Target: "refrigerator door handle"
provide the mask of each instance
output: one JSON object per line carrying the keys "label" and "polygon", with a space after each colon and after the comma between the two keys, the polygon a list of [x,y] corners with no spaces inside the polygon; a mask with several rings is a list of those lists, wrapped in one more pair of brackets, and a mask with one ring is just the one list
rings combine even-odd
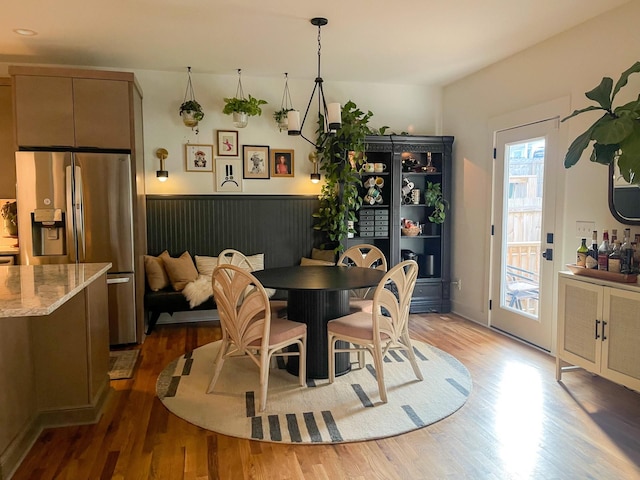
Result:
{"label": "refrigerator door handle", "polygon": [[74,213],[76,221],[76,227],[78,247],[78,262],[84,262],[86,258],[86,245],[85,228],[84,205],[83,183],[82,176],[82,171],[80,167],[76,165],[74,169],[75,199]]}
{"label": "refrigerator door handle", "polygon": [[128,283],[130,280],[130,278],[126,277],[121,277],[119,278],[108,278],[107,280],[107,284],[113,284]]}
{"label": "refrigerator door handle", "polygon": [[78,262],[78,257],[77,244],[75,240],[75,233],[76,229],[74,201],[72,183],[74,181],[72,173],[72,165],[66,165],[65,169],[66,189],[66,219],[65,217],[67,241],[68,254],[71,261]]}

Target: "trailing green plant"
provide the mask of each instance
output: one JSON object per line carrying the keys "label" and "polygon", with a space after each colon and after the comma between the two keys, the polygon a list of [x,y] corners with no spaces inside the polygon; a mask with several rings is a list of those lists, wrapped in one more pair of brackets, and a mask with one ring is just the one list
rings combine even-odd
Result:
{"label": "trailing green plant", "polygon": [[431,214],[428,218],[429,221],[435,224],[441,224],[445,221],[446,215],[445,211],[448,206],[448,202],[444,198],[442,192],[440,183],[427,182],[426,190],[424,195],[425,199],[425,205],[434,208]]}
{"label": "trailing green plant", "polygon": [[249,94],[247,98],[239,98],[235,97],[229,98],[224,98],[225,104],[222,113],[229,115],[235,112],[240,113],[245,113],[249,116],[260,116],[262,113],[261,105],[267,104],[266,100],[257,99]]}
{"label": "trailing green plant", "polygon": [[[349,234],[348,221],[356,222],[356,213],[362,205],[362,199],[359,194],[359,188],[362,184],[359,171],[365,157],[359,153],[365,151],[365,136],[371,133],[368,123],[373,114],[370,110],[366,114],[358,108],[354,102],[348,101],[343,107],[341,117],[341,126],[333,135],[324,131],[324,117],[320,114],[318,119],[317,144],[320,146],[317,153],[321,171],[324,175],[324,181],[319,198],[320,202],[319,210],[312,215],[317,220],[314,229],[325,233],[326,241],[323,246],[331,245],[338,251],[342,250],[342,240]],[[351,157],[353,161],[353,166],[348,156],[350,151],[355,152]]]}
{"label": "trailing green plant", "polygon": [[614,108],[613,102],[617,93],[626,85],[631,74],[640,72],[640,61],[636,63],[623,72],[614,87],[612,78],[604,77],[598,86],[584,94],[589,99],[595,101],[598,105],[592,105],[574,112],[562,120],[563,122],[577,115],[594,110],[603,110],[604,114],[582,134],[572,142],[565,157],[564,164],[567,169],[579,161],[584,150],[594,141],[593,148],[590,158],[591,161],[606,165],[616,162],[623,178],[629,183],[640,184],[640,94],[636,100]]}
{"label": "trailing green plant", "polygon": [[202,120],[204,116],[204,113],[201,106],[197,101],[193,100],[189,100],[182,103],[179,109],[179,113],[182,117],[183,112],[189,111],[193,111],[193,118],[198,122]]}

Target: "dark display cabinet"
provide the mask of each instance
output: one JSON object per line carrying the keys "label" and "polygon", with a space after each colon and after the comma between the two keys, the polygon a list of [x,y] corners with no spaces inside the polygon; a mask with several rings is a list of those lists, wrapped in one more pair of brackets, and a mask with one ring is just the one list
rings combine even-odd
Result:
{"label": "dark display cabinet", "polygon": [[[345,240],[346,247],[360,243],[374,244],[386,254],[390,267],[405,259],[415,259],[419,266],[419,274],[411,305],[411,312],[450,312],[450,306],[451,190],[453,136],[395,136],[369,136],[366,140],[367,148],[366,153],[367,163],[378,166],[374,171],[363,170],[361,176],[363,205],[357,215],[354,237]],[[440,185],[447,208],[444,222],[438,226],[429,221],[434,209],[425,204],[425,193],[428,183]],[[404,230],[405,219],[418,227]]]}

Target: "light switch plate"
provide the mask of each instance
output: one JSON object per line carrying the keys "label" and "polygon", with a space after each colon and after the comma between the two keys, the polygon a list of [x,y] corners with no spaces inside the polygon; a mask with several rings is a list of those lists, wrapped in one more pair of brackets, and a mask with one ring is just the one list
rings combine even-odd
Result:
{"label": "light switch plate", "polygon": [[591,239],[592,233],[595,228],[595,222],[587,221],[576,221],[576,238],[582,238]]}

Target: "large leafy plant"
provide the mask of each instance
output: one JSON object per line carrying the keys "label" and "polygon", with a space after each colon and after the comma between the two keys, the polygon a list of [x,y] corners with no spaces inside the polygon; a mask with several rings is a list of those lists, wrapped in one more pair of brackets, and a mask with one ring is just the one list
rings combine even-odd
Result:
{"label": "large leafy plant", "polygon": [[445,211],[448,203],[443,196],[440,183],[427,182],[427,187],[425,191],[425,205],[433,208],[432,214],[427,217],[429,221],[436,224],[441,224],[444,222],[446,215]]}
{"label": "large leafy plant", "polygon": [[364,152],[366,135],[371,133],[368,123],[373,114],[370,110],[366,114],[358,108],[354,102],[348,101],[343,107],[341,117],[341,127],[333,134],[324,131],[324,117],[319,114],[317,145],[321,146],[318,150],[320,169],[324,175],[325,181],[319,197],[320,203],[319,210],[312,215],[317,219],[314,229],[325,233],[327,242],[322,246],[332,245],[337,251],[342,248],[341,242],[348,234],[348,221],[356,222],[356,213],[362,205],[362,199],[359,195],[358,187],[362,185],[358,171],[364,160],[364,155],[352,155],[353,165],[349,160],[349,151]]}
{"label": "large leafy plant", "polygon": [[636,63],[624,72],[614,86],[612,78],[604,77],[599,85],[592,90],[585,93],[586,97],[598,103],[576,111],[561,121],[564,121],[582,113],[595,110],[603,110],[604,114],[586,131],[575,139],[570,146],[564,160],[565,167],[569,168],[578,162],[583,152],[593,142],[594,142],[590,160],[602,164],[609,165],[616,161],[621,174],[626,181],[630,183],[640,184],[640,94],[636,100],[614,108],[613,104],[616,94],[628,83],[628,79],[631,74],[640,72],[640,61]]}

